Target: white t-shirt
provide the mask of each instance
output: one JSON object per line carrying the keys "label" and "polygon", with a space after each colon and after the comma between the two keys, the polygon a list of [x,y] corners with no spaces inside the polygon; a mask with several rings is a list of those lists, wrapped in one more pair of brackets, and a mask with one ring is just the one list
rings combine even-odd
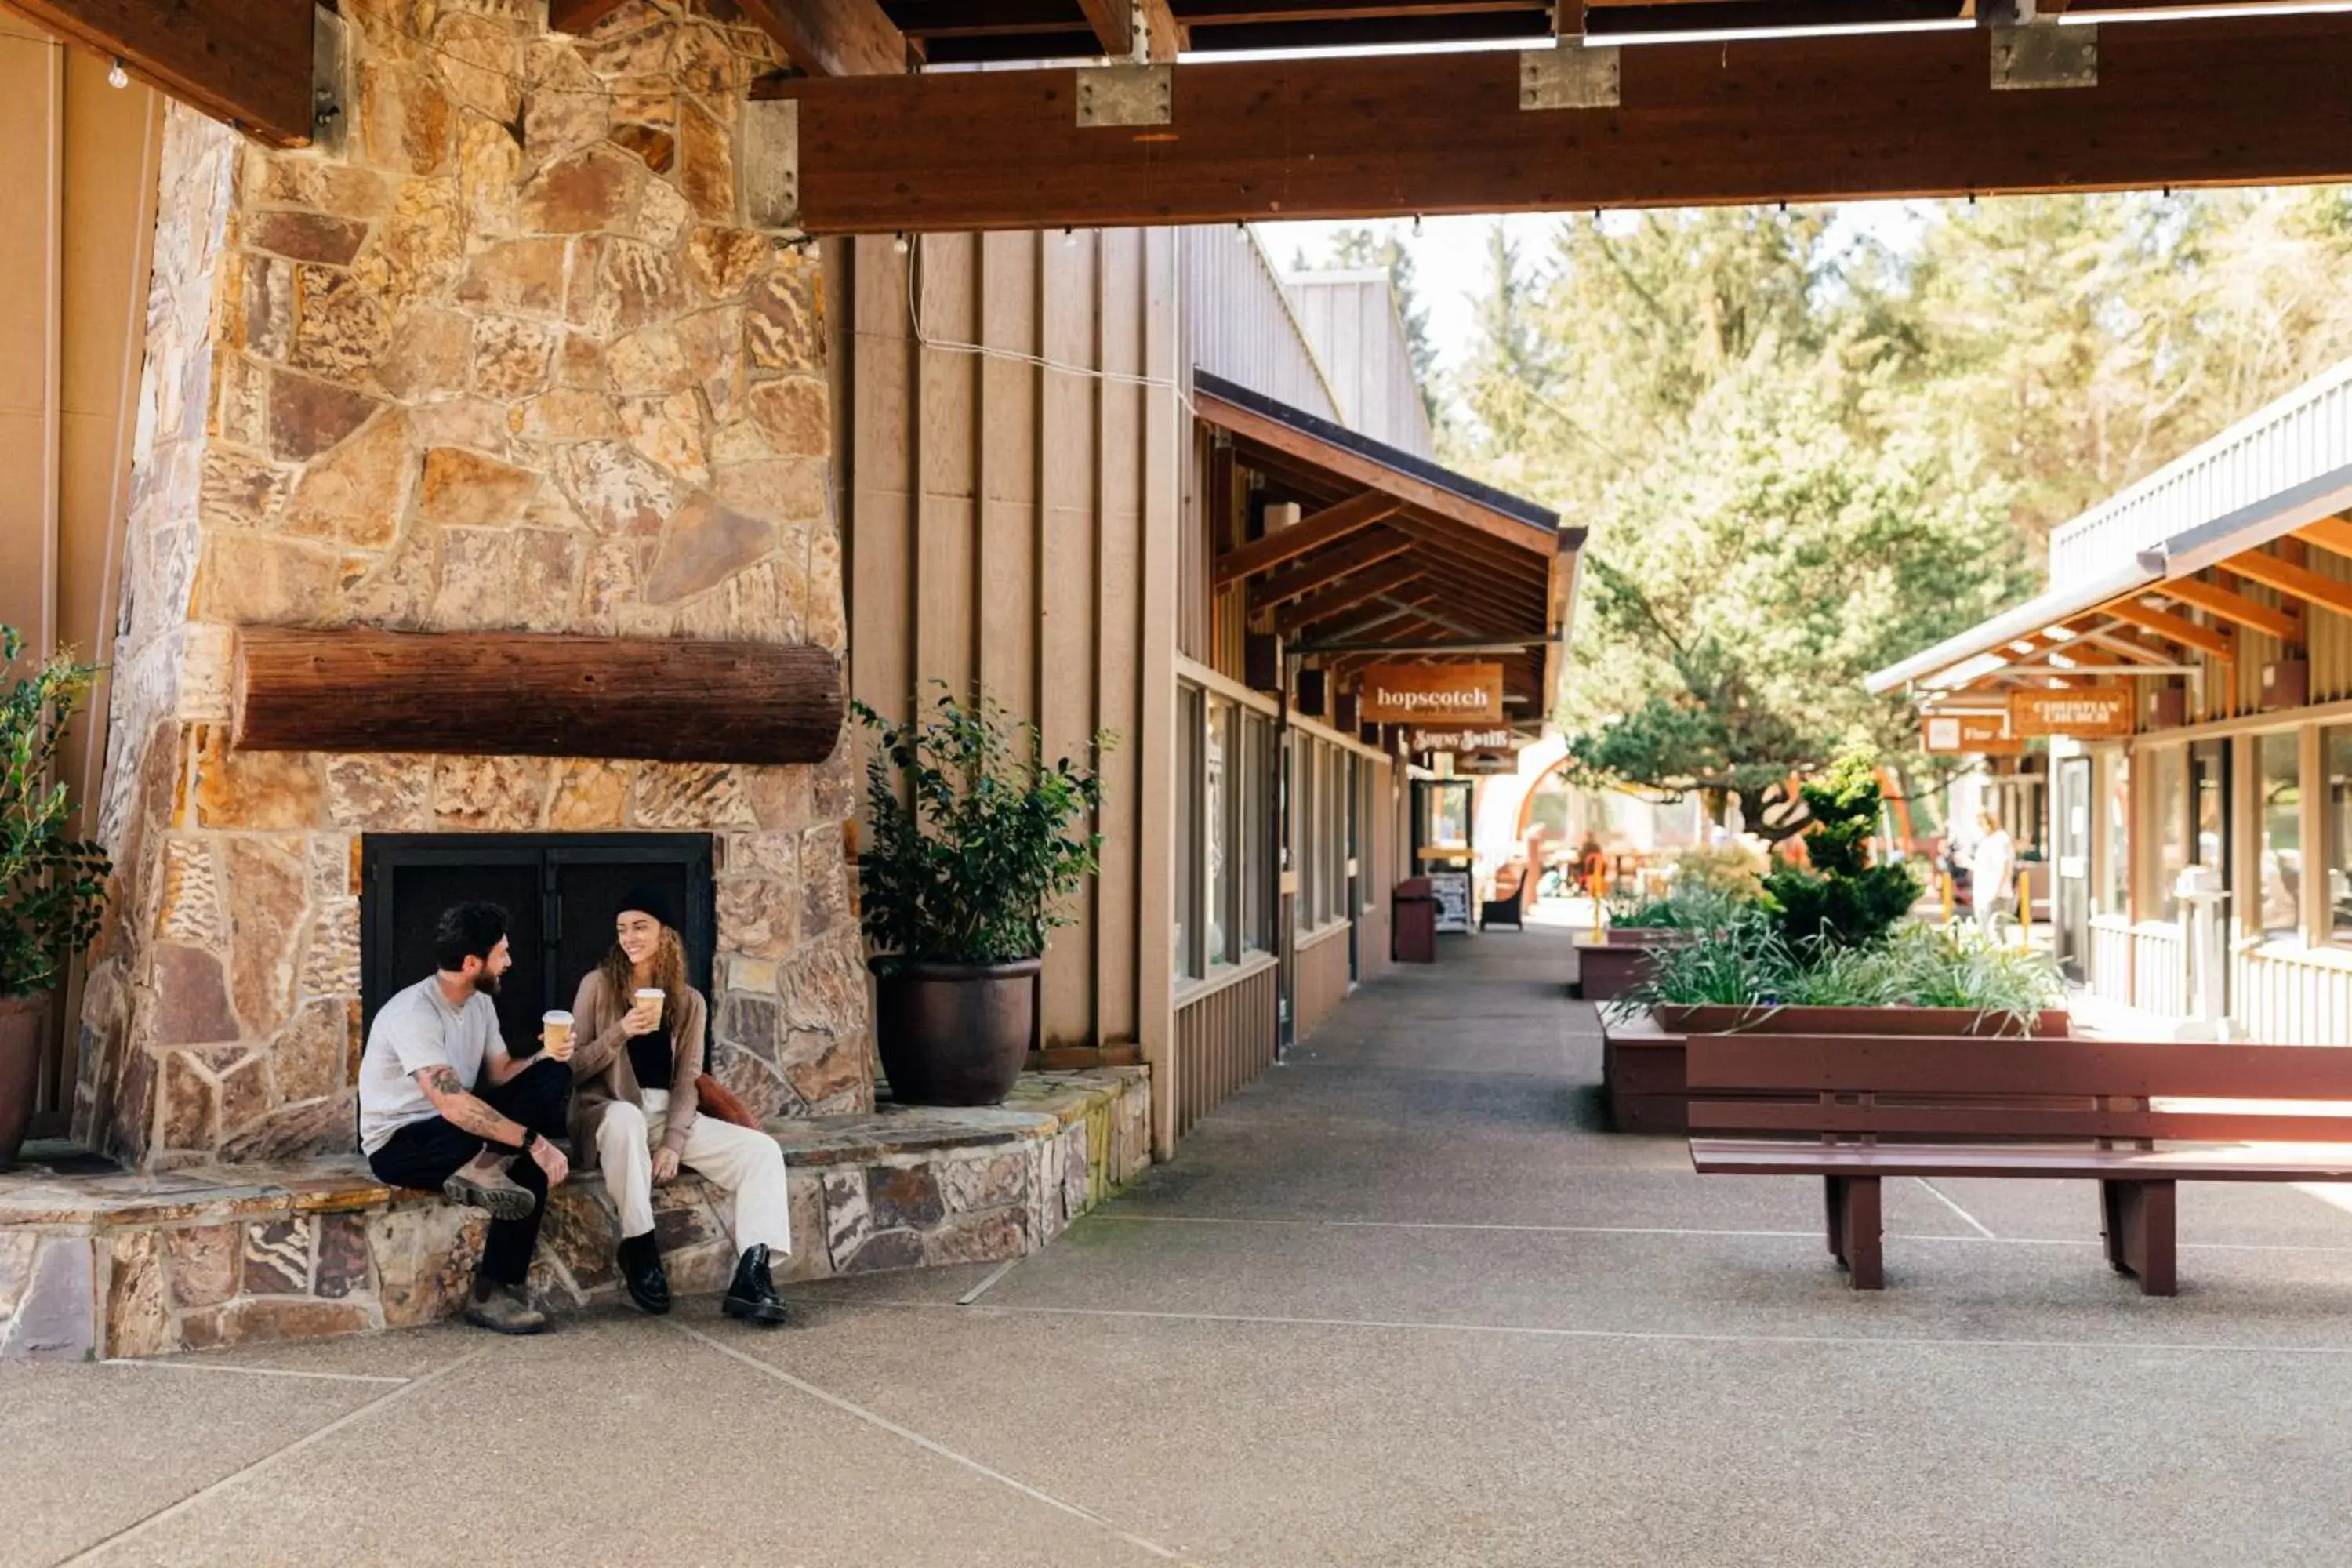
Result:
{"label": "white t-shirt", "polygon": [[432,1102],[414,1079],[414,1073],[435,1065],[448,1065],[470,1091],[478,1084],[486,1055],[499,1037],[499,1017],[490,997],[477,992],[459,1008],[446,1001],[436,974],[401,991],[385,1004],[373,1022],[362,1055],[359,1079],[360,1126],[363,1152],[372,1154],[383,1145],[400,1127],[437,1115]]}
{"label": "white t-shirt", "polygon": [[1998,829],[1979,840],[1971,854],[1970,869],[1973,899],[1978,902],[2007,902],[2014,895],[2011,887],[2016,863],[2013,842],[2005,829]]}

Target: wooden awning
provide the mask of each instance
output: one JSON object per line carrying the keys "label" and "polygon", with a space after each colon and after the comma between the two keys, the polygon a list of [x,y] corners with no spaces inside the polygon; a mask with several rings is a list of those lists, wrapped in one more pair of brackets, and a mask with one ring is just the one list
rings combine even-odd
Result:
{"label": "wooden awning", "polygon": [[1236,461],[1262,477],[1269,500],[1297,504],[1299,521],[1224,552],[1213,564],[1219,590],[1245,584],[1252,623],[1278,632],[1288,650],[1329,671],[1343,690],[1368,664],[1474,662],[1502,664],[1508,721],[1516,727],[1538,729],[1548,716],[1561,677],[1582,528],[1563,528],[1552,510],[1202,372],[1195,374],[1197,416],[1231,437]]}

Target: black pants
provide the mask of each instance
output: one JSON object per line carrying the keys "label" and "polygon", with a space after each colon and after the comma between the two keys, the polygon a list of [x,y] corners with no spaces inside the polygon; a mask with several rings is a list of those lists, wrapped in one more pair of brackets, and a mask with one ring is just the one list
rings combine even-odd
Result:
{"label": "black pants", "polygon": [[[397,1186],[436,1189],[485,1148],[488,1141],[436,1116],[403,1125],[368,1160],[377,1179]],[[542,1058],[500,1085],[485,1081],[474,1091],[477,1097],[504,1115],[549,1138],[565,1137],[572,1079],[568,1065]],[[523,1285],[544,1214],[547,1177],[535,1160],[520,1154],[507,1167],[511,1179],[535,1194],[536,1203],[526,1219],[490,1221],[480,1264],[480,1279],[496,1284]]]}

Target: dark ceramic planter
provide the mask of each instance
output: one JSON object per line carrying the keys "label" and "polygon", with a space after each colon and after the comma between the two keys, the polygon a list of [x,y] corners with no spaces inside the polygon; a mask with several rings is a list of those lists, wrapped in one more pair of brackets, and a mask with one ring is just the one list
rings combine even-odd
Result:
{"label": "dark ceramic planter", "polygon": [[898,963],[877,978],[877,1047],[893,1096],[902,1103],[947,1106],[996,1105],[1010,1092],[1025,1063],[1034,1031],[1035,979],[1042,970],[1042,958],[995,964]]}
{"label": "dark ceramic planter", "polygon": [[12,1165],[27,1134],[39,1081],[40,1068],[47,1036],[51,993],[0,998],[0,1171]]}

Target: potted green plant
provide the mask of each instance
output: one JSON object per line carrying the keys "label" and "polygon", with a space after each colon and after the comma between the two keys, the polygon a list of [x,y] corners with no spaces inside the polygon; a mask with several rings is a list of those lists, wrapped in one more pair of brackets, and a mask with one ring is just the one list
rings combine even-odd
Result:
{"label": "potted green plant", "polygon": [[1108,731],[1093,736],[1085,765],[1066,757],[1047,765],[1036,726],[1012,721],[992,700],[961,702],[943,684],[932,708],[895,725],[861,702],[856,717],[876,738],[866,766],[870,835],[858,858],[863,924],[877,980],[877,1037],[883,1068],[896,1099],[911,1104],[985,1105],[1001,1101],[1018,1079],[1034,1035],[1035,985],[1050,929],[1069,923],[1057,907],[1097,870],[1101,837],[1087,828],[1102,801],[1098,758],[1114,742]]}
{"label": "potted green plant", "polygon": [[[0,1170],[13,1163],[28,1129],[57,989],[64,966],[97,935],[110,866],[99,846],[68,837],[71,804],[68,786],[52,777],[57,747],[97,672],[60,650],[29,670],[19,669],[0,700]],[[0,659],[15,669],[25,650],[17,630],[0,626]]]}

